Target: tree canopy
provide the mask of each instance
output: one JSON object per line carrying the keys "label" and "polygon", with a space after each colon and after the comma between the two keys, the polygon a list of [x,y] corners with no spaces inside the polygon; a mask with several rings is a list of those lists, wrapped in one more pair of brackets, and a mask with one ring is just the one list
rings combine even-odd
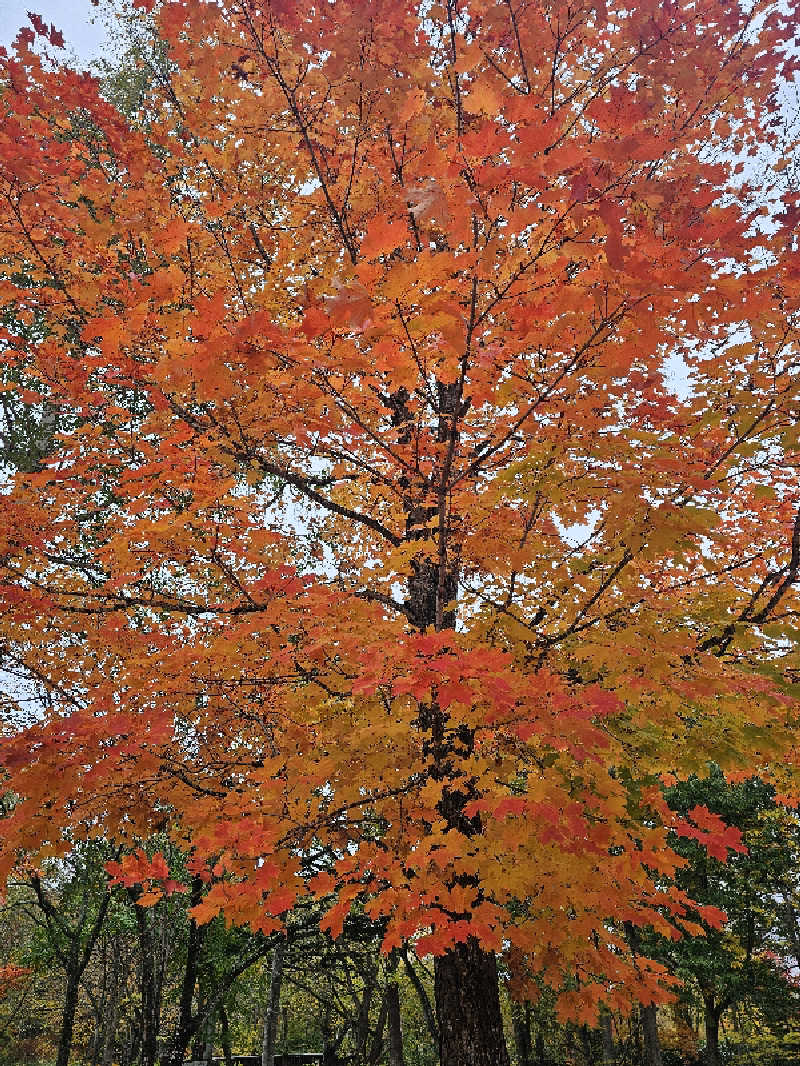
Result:
{"label": "tree canopy", "polygon": [[189,854],[186,870],[210,886],[192,913],[274,933],[298,900],[325,900],[324,926],[335,936],[355,902],[384,927],[384,945],[435,955],[442,1063],[504,1064],[495,955],[513,957],[520,996],[544,981],[558,991],[561,1015],[583,1018],[663,995],[664,967],[631,955],[625,924],[663,932],[716,914],[666,882],[677,870],[667,834],[683,831],[723,857],[741,838],[701,804],[680,816],[661,797],[658,774],[688,775],[712,757],[727,770],[791,763],[800,513],[797,473],[798,348],[797,196],[781,177],[793,149],[779,100],[798,68],[795,6],[763,2],[537,3],[509,0],[283,2],[177,0],[152,11],[165,47],[136,117],[105,99],[96,79],[58,64],[59,35],[35,16],[2,64],[0,106],[0,276],[4,356],[40,402],[67,416],[44,455],[8,480],[0,520],[0,646],[41,698],[31,726],[8,725],[0,750],[9,795],[0,846],[0,870],[62,853],[76,837],[104,836],[128,850],[113,875],[153,899],[182,887],[140,841],[158,830]]}

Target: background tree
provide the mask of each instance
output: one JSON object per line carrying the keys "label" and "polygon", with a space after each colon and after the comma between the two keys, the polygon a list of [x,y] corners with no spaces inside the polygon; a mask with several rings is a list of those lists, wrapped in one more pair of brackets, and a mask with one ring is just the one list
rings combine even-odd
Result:
{"label": "background tree", "polygon": [[[55,1035],[54,1058],[59,1066],[68,1063],[72,1051],[75,1027],[78,1016],[81,984],[96,945],[103,931],[112,896],[107,884],[103,864],[109,853],[108,849],[94,842],[78,846],[69,857],[42,873],[27,871],[23,880],[13,885],[13,895],[6,905],[17,919],[9,930],[12,944],[16,941],[17,960],[26,964],[23,968],[12,965],[11,969],[20,975],[14,986],[24,986],[18,1006],[33,1024],[31,1029],[40,1033],[45,1029]],[[31,976],[50,966],[55,972],[55,985],[49,1007],[40,1000],[36,1006],[35,981],[21,981],[26,974]],[[10,1030],[15,1020],[9,1015],[5,1027]]]}
{"label": "background tree", "polygon": [[692,778],[667,790],[668,803],[679,811],[700,803],[740,830],[747,852],[733,855],[726,864],[709,855],[692,840],[678,840],[673,845],[688,863],[677,875],[678,884],[698,900],[720,908],[728,917],[722,929],[704,929],[704,935],[670,944],[671,968],[687,981],[687,990],[701,1000],[705,1040],[705,1061],[711,1066],[720,1065],[720,1021],[726,1013],[735,1015],[746,1001],[752,1016],[759,1015],[764,1024],[782,1023],[797,1010],[798,987],[787,952],[781,950],[782,920],[775,886],[782,883],[797,883],[799,875],[797,826],[794,816],[775,806],[773,787],[754,777],[735,784],[727,783],[717,768],[705,779]]}
{"label": "background tree", "polygon": [[89,845],[73,851],[70,857],[71,867],[68,878],[63,878],[59,887],[60,900],[52,899],[46,881],[38,872],[31,873],[29,880],[35,902],[42,915],[40,925],[48,950],[52,952],[63,970],[65,981],[56,1066],[66,1066],[70,1058],[81,981],[103,927],[111,900],[111,889],[106,886],[103,861],[107,856],[107,850]]}

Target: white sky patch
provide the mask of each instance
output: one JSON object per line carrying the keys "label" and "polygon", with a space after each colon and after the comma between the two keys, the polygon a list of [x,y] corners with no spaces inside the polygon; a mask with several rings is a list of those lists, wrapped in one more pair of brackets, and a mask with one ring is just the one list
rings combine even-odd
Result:
{"label": "white sky patch", "polygon": [[603,513],[600,509],[594,508],[587,514],[584,522],[565,526],[555,514],[552,518],[562,540],[571,548],[576,549],[580,548],[595,531]]}
{"label": "white sky patch", "polygon": [[65,46],[63,54],[67,58],[73,56],[81,64],[86,64],[103,57],[109,57],[114,49],[105,22],[98,7],[93,6],[90,0],[0,0],[0,45],[9,48],[21,28],[32,28],[28,15],[28,10],[37,14],[49,25],[53,25],[64,34]]}
{"label": "white sky patch", "polygon": [[673,351],[663,360],[662,367],[665,387],[669,389],[680,401],[685,401],[692,397],[693,391],[690,368],[679,351]]}

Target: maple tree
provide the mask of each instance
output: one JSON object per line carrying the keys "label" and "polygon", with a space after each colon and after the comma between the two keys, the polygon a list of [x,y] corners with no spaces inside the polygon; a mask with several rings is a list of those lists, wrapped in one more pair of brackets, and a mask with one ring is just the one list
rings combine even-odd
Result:
{"label": "maple tree", "polygon": [[[36,388],[20,397],[70,415],[36,469],[18,470],[6,489],[0,531],[2,654],[42,695],[42,715],[27,728],[6,727],[0,752],[10,794],[0,864],[62,853],[68,837],[107,835],[130,849],[113,875],[151,900],[176,889],[163,858],[136,849],[152,829],[170,833],[210,889],[193,911],[274,932],[295,902],[311,894],[329,902],[324,925],[335,937],[355,901],[385,927],[384,950],[408,943],[434,957],[442,1063],[507,1063],[497,989],[496,952],[510,955],[520,996],[543,981],[558,989],[560,1013],[584,1018],[663,995],[664,968],[631,955],[622,924],[697,930],[690,897],[657,887],[679,861],[665,844],[671,827],[708,844],[713,855],[741,845],[720,819],[699,806],[682,821],[662,800],[656,774],[692,772],[712,755],[726,770],[776,758],[791,738],[800,527],[797,463],[797,198],[779,187],[780,166],[751,184],[747,160],[764,150],[789,158],[778,92],[795,74],[793,5],[645,0],[611,12],[601,0],[573,5],[484,0],[421,5],[381,0],[303,6],[286,0],[175,1],[152,12],[167,50],[138,122],[104,100],[95,79],[58,64],[59,33],[35,15],[3,62],[0,135],[0,251],[5,359]],[[669,366],[689,367],[690,388],[672,387]]]}

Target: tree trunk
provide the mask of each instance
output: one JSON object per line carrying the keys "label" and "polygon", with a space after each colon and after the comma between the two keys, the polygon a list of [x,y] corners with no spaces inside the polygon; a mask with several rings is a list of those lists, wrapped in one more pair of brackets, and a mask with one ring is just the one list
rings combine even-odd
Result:
{"label": "tree trunk", "polygon": [[519,1066],[534,1066],[533,1059],[533,1052],[530,1027],[529,1007],[526,1003],[524,1010],[520,1004],[515,1004],[512,1008],[512,1014],[514,1038]]}
{"label": "tree trunk", "polygon": [[[639,1017],[642,1040],[642,1059],[645,1066],[662,1066],[662,1058],[658,1034],[656,1006],[651,1002],[650,1004],[641,1004],[639,1010]],[[625,926],[626,936],[633,955],[638,955],[640,948],[640,933],[638,927],[626,921]]]}
{"label": "tree trunk", "polygon": [[644,1066],[662,1066],[662,1058],[658,1033],[656,1008],[654,1004],[640,1005],[640,1015],[643,1038],[643,1056]]}
{"label": "tree trunk", "polygon": [[322,1066],[338,1066],[338,1056],[336,1053],[331,1024],[331,1001],[330,974],[329,981],[328,994],[324,1001],[322,1017],[320,1021],[321,1034],[322,1038]]}
{"label": "tree trunk", "polygon": [[329,1034],[323,1034],[322,1066],[339,1066],[339,1058]]}
{"label": "tree trunk", "polygon": [[389,1035],[389,1066],[404,1066],[399,990],[396,982],[391,981],[386,990],[387,1016]]}
{"label": "tree trunk", "polygon": [[[189,1046],[198,1029],[199,1017],[193,1016],[192,1006],[197,980],[198,968],[201,950],[207,926],[200,926],[192,918],[189,925],[185,965],[183,973],[177,1023],[161,1061],[162,1066],[181,1066],[186,1059]],[[197,905],[202,898],[203,882],[198,878],[194,878],[192,882],[191,906]]]}
{"label": "tree trunk", "polygon": [[108,956],[108,943],[104,938],[102,949],[100,970],[101,971],[99,995],[94,996],[90,987],[85,988],[90,999],[95,1018],[94,1029],[90,1042],[90,1066],[100,1066],[106,1028],[106,1020],[109,1014],[109,1004],[110,996],[109,987],[111,979],[109,975]]}
{"label": "tree trunk", "polygon": [[378,1017],[373,1037],[371,1050],[367,1060],[370,1066],[375,1066],[383,1056],[383,1033],[385,1028],[388,1005],[387,992],[384,992]]}
{"label": "tree trunk", "polygon": [[74,1025],[78,1002],[80,982],[80,974],[76,968],[68,972],[61,1022],[57,1055],[56,1066],[67,1066],[71,1054]]}
{"label": "tree trunk", "polygon": [[130,1066],[135,1060],[138,1053],[138,1044],[137,1029],[132,1018],[128,1018],[125,1038],[122,1050],[121,1062],[122,1066]]}
{"label": "tree trunk", "polygon": [[409,957],[407,947],[402,947],[401,955],[410,980],[415,990],[422,1009],[428,1030],[434,1043],[438,1046],[439,1038],[438,1028],[434,1011],[427,992]]}
{"label": "tree trunk", "polygon": [[145,909],[133,900],[139,932],[141,973],[140,978],[140,986],[142,1025],[141,1052],[141,1066],[155,1066],[158,1055],[158,1028],[159,1010],[155,950],[153,932]]}
{"label": "tree trunk", "polygon": [[263,1023],[262,1042],[262,1066],[274,1066],[275,1049],[280,1000],[280,996],[286,944],[284,939],[280,939],[276,944],[273,952],[267,1006]]}
{"label": "tree trunk", "polygon": [[[101,1062],[102,1066],[112,1066],[115,1057],[114,1053],[116,1040],[116,1035],[119,1018],[122,987],[122,977],[120,961],[118,957],[113,960],[112,981],[109,1010],[104,1029]],[[116,947],[120,947],[119,942],[115,939]]]}
{"label": "tree trunk", "polygon": [[[484,951],[473,937],[465,943],[458,943],[435,960],[435,996],[439,1035],[440,1066],[509,1066],[510,1061],[503,1028],[495,954]],[[429,536],[429,524],[439,515],[438,549],[435,556],[422,554],[412,561],[412,572],[407,580],[405,604],[409,621],[418,631],[455,629],[457,617],[455,606],[459,591],[458,547],[448,543],[445,499],[426,495],[406,505],[406,540],[423,542]],[[449,715],[433,701],[430,705],[420,704],[418,722],[433,779],[443,783],[443,794],[437,808],[449,828],[468,838],[481,832],[480,818],[467,818],[463,810],[477,795],[474,784],[462,769],[474,752],[474,731],[465,725],[456,730],[448,729]],[[453,453],[459,439],[459,419],[464,412],[463,380],[454,382],[437,381],[438,413],[438,440]],[[400,441],[409,441],[414,420],[406,390],[402,387],[391,396],[392,422],[401,428]]]}
{"label": "tree trunk", "polygon": [[783,882],[778,882],[783,899],[781,910],[784,925],[792,950],[794,961],[800,967],[800,925],[798,921],[798,916],[792,902],[792,894],[788,886]]}
{"label": "tree trunk", "polygon": [[610,1066],[615,1062],[616,1056],[613,1035],[611,1014],[607,1009],[603,1009],[600,1018],[602,1042],[603,1061],[606,1066]]}
{"label": "tree trunk", "polygon": [[[367,1062],[369,1058],[370,1040],[370,1012],[377,985],[377,968],[373,959],[367,959],[360,971],[363,987],[363,994],[357,998],[357,1011],[354,1029],[355,1054],[354,1061],[362,1064]],[[395,966],[396,961],[392,959]]]}
{"label": "tree trunk", "polygon": [[207,1066],[211,1066],[213,1060],[214,1046],[214,1040],[216,1025],[216,1008],[212,1005],[207,1015],[205,1029],[205,1044],[203,1058]]}
{"label": "tree trunk", "polygon": [[719,1047],[719,1026],[721,1011],[715,1002],[713,995],[704,995],[704,1016],[706,1043],[705,1058],[706,1066],[721,1066]]}
{"label": "tree trunk", "polygon": [[538,1066],[547,1066],[547,1061],[543,1033],[538,1030],[535,1040],[535,1047]]}
{"label": "tree trunk", "polygon": [[457,945],[435,960],[435,996],[440,1035],[439,1048],[441,1066],[509,1066],[510,1062],[505,1040],[500,1004],[497,969],[495,955],[482,950],[476,940],[471,938],[465,943]]}
{"label": "tree trunk", "polygon": [[[191,1060],[195,1062],[199,1062],[204,1060],[206,1043],[205,1034],[205,1024],[201,1025],[199,1020],[191,1042]],[[198,1009],[198,1018],[205,1022],[205,1015],[202,1009]]]}
{"label": "tree trunk", "polygon": [[232,1053],[230,1037],[229,1022],[227,1011],[223,1002],[220,1006],[220,1011],[221,1033],[220,1039],[225,1063],[225,1066],[232,1066]]}
{"label": "tree trunk", "polygon": [[580,1041],[586,1066],[594,1066],[595,1058],[593,1034],[588,1025],[584,1023],[581,1025],[580,1034]]}

